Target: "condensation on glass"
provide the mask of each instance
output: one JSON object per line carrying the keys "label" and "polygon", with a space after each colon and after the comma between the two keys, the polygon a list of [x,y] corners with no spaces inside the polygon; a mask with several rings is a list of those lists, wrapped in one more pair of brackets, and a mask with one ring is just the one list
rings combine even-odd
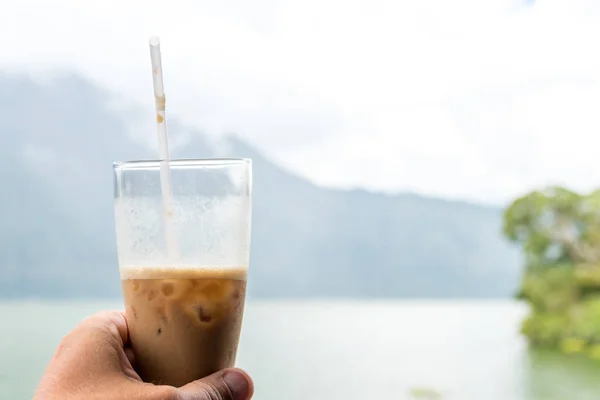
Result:
{"label": "condensation on glass", "polygon": [[[114,202],[116,233],[119,264],[121,270],[131,267],[203,267],[220,268],[248,266],[249,256],[252,198],[252,167],[250,159],[198,159],[194,160],[174,160],[169,162],[172,191],[172,207],[166,213],[161,191],[160,170],[160,161],[119,162],[114,164]],[[168,234],[175,249],[168,246]]]}

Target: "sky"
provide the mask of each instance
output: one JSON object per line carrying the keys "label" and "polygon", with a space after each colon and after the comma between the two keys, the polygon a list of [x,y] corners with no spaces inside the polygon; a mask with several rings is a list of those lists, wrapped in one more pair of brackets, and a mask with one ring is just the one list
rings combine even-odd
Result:
{"label": "sky", "polygon": [[61,68],[82,73],[112,91],[151,109],[153,102],[148,40],[151,35],[160,35],[169,114],[213,136],[235,133],[253,144],[276,163],[320,185],[346,188],[357,187],[386,192],[414,191],[422,194],[494,204],[505,204],[514,197],[544,185],[561,184],[584,192],[600,186],[600,2],[593,0],[434,0],[420,1],[380,0],[264,0],[246,1],[178,0],[160,1],[0,0],[0,69],[34,71],[41,74]]}

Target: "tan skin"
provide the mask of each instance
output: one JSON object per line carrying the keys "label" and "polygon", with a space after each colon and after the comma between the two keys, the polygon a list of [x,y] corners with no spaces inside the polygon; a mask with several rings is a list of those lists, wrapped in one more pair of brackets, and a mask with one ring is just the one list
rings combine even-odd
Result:
{"label": "tan skin", "polygon": [[244,372],[238,369],[227,369],[179,388],[143,383],[134,369],[135,361],[132,350],[127,347],[129,338],[126,321],[123,312],[114,311],[100,313],[86,319],[62,340],[43,377],[36,392],[34,400],[250,400],[255,389],[251,378]]}

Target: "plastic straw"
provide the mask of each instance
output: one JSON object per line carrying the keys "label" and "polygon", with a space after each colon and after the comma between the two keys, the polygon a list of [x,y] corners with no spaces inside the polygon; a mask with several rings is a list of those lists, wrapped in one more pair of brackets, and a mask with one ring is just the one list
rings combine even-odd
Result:
{"label": "plastic straw", "polygon": [[164,90],[162,67],[160,44],[159,38],[155,36],[149,40],[152,69],[153,82],[156,112],[157,134],[159,148],[160,164],[160,178],[164,212],[168,257],[173,261],[177,258],[178,252],[174,234],[173,219],[172,196],[173,198],[170,171],[170,160],[165,112],[166,106],[166,100]]}

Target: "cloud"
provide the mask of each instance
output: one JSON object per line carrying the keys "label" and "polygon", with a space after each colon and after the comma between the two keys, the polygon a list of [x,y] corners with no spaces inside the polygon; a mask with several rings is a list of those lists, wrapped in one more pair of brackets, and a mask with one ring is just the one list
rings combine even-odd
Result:
{"label": "cloud", "polygon": [[170,112],[212,134],[234,131],[258,145],[271,157],[317,183],[344,187],[359,186],[377,190],[395,191],[409,189],[436,195],[501,203],[528,189],[549,183],[563,183],[585,191],[600,183],[600,174],[594,166],[600,128],[600,57],[595,42],[600,35],[600,4],[593,0],[541,0],[530,2],[520,0],[403,2],[388,0],[262,0],[250,3],[240,0],[225,2],[174,0],[168,3],[155,1],[99,2],[24,0],[10,3],[0,17],[4,66],[42,69],[56,66],[74,68],[126,95],[151,107],[151,83],[146,40],[153,34],[161,35]]}

